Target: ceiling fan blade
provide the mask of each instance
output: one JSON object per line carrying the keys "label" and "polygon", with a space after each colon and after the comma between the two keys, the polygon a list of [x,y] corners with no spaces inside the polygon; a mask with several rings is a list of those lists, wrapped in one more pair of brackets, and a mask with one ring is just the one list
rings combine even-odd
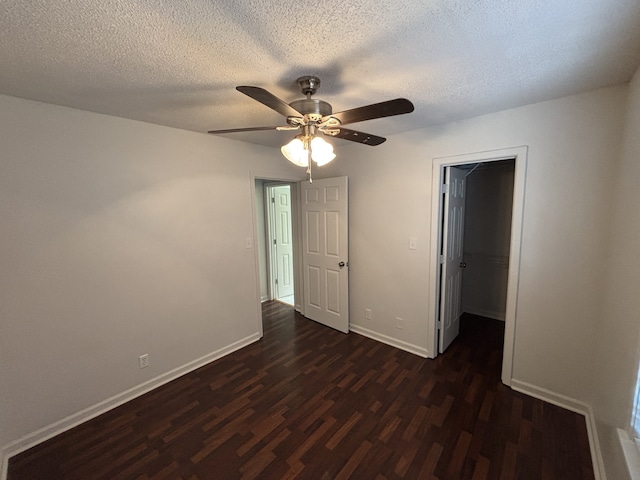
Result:
{"label": "ceiling fan blade", "polygon": [[343,124],[349,124],[379,118],[397,115],[410,113],[414,110],[414,106],[409,100],[402,98],[396,99],[339,112],[324,117],[323,120],[333,117],[338,119]]}
{"label": "ceiling fan blade", "polygon": [[366,133],[344,128],[340,127],[338,133],[327,133],[327,135],[334,137],[359,143],[372,146],[376,146],[381,144],[385,142],[386,138]]}
{"label": "ceiling fan blade", "polygon": [[301,117],[303,115],[285,102],[261,87],[249,86],[237,86],[236,89],[241,92],[257,101],[274,110],[286,117],[291,116]]}
{"label": "ceiling fan blade", "polygon": [[253,131],[276,130],[282,127],[270,126],[266,126],[264,127],[255,127],[239,128],[229,129],[215,130],[209,131],[206,133],[215,134],[224,134],[229,133],[246,132]]}

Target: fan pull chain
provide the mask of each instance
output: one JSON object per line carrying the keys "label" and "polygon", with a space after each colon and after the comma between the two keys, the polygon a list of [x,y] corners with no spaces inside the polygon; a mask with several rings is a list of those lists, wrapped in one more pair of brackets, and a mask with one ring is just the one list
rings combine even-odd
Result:
{"label": "fan pull chain", "polygon": [[312,161],[312,157],[311,146],[309,142],[308,151],[308,164],[307,173],[309,177],[309,183],[312,184],[312,174],[311,169]]}

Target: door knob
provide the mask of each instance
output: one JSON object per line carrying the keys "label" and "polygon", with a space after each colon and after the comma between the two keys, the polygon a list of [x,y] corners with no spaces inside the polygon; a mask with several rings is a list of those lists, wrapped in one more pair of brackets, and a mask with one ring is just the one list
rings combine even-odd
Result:
{"label": "door knob", "polygon": [[467,265],[466,262],[460,262],[460,268],[466,268]]}
{"label": "door knob", "polygon": [[346,265],[345,262],[341,261],[341,263],[340,261],[338,265],[341,269],[342,268]]}

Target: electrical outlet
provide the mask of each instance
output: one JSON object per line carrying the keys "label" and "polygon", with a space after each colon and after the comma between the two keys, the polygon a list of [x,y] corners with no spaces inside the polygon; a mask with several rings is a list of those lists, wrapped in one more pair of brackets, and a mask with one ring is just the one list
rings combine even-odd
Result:
{"label": "electrical outlet", "polygon": [[372,319],[372,310],[370,309],[365,309],[365,319],[370,320]]}
{"label": "electrical outlet", "polygon": [[149,356],[148,354],[144,354],[140,356],[139,357],[139,368],[144,368],[149,366]]}
{"label": "electrical outlet", "polygon": [[396,328],[401,329],[403,329],[404,325],[404,321],[402,318],[398,317],[396,317]]}

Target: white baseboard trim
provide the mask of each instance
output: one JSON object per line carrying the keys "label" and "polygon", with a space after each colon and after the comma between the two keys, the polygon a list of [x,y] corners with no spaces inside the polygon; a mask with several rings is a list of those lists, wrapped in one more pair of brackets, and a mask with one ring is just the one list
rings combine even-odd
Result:
{"label": "white baseboard trim", "polygon": [[362,327],[358,325],[350,324],[349,329],[353,332],[378,341],[424,358],[428,358],[428,350],[422,347],[399,340]]}
{"label": "white baseboard trim", "polygon": [[0,476],[0,480],[6,480],[7,476],[9,459],[13,456],[87,421],[100,415],[188,373],[257,341],[261,338],[258,332],[190,362],[182,366],[160,375],[141,384],[111,397],[29,434],[7,445],[2,448],[2,468]]}
{"label": "white baseboard trim", "polygon": [[607,480],[596,425],[595,417],[591,405],[581,401],[516,379],[511,379],[511,388],[522,393],[574,412],[584,416],[586,425],[595,478],[597,480]]}
{"label": "white baseboard trim", "polygon": [[463,306],[462,309],[463,312],[484,317],[501,321],[505,321],[506,317],[504,312],[491,311],[487,310],[479,309]]}
{"label": "white baseboard trim", "polygon": [[561,394],[518,380],[512,379],[511,387],[515,390],[533,397],[543,400],[547,402],[574,412],[584,415],[586,416],[588,405],[583,402]]}

